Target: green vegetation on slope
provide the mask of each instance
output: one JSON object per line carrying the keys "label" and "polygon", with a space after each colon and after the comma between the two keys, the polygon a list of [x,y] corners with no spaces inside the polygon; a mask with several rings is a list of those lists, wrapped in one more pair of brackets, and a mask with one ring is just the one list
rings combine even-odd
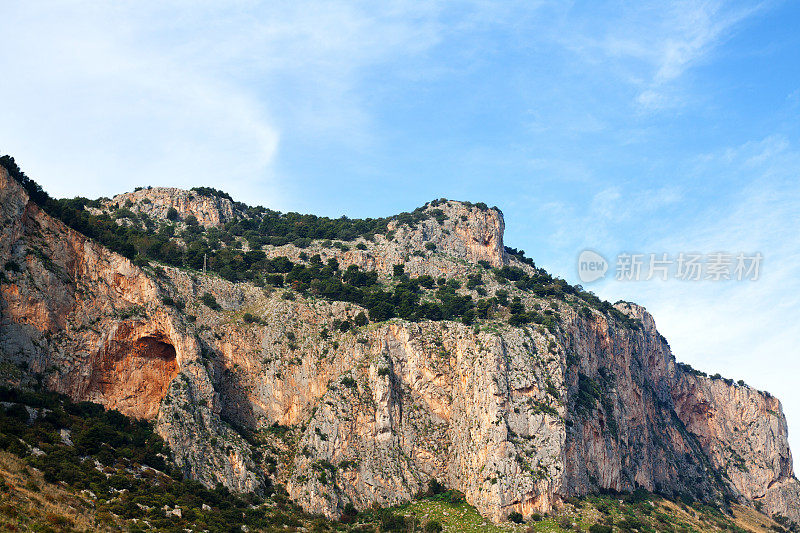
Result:
{"label": "green vegetation on slope", "polygon": [[[35,392],[0,388],[0,438],[0,448],[24,458],[29,465],[41,471],[45,482],[66,484],[73,493],[87,496],[94,502],[96,519],[100,524],[113,525],[119,520],[126,521],[128,530],[181,531],[185,529],[215,531],[242,531],[241,526],[267,531],[293,531],[323,520],[305,514],[290,502],[281,488],[269,488],[265,498],[257,495],[234,495],[224,488],[207,489],[195,481],[186,480],[172,467],[165,444],[153,431],[150,423],[134,420],[90,402],[75,403],[63,396],[49,392]],[[0,529],[13,529],[14,509],[1,508]],[[68,521],[62,521],[59,530],[67,530]]]}
{"label": "green vegetation on slope", "polygon": [[[519,296],[509,298],[509,291],[504,289],[491,298],[474,299],[471,295],[457,292],[463,285],[456,280],[426,276],[411,278],[403,273],[402,265],[396,265],[393,287],[380,283],[375,272],[363,272],[353,265],[342,271],[334,259],[323,265],[319,255],[301,257],[302,262],[293,262],[285,257],[268,258],[262,247],[291,243],[303,249],[316,239],[348,241],[358,238],[371,238],[377,233],[384,233],[391,218],[369,219],[330,218],[294,213],[281,213],[264,208],[236,204],[241,215],[221,227],[204,228],[188,217],[184,226],[154,221],[123,206],[112,214],[93,215],[86,207],[101,207],[99,201],[82,198],[55,200],[21,171],[12,157],[2,156],[0,162],[44,210],[74,229],[118,253],[141,264],[153,260],[181,268],[200,269],[204,266],[231,282],[248,281],[258,285],[286,286],[296,291],[332,300],[355,303],[368,309],[370,320],[377,322],[397,317],[409,320],[460,320],[466,324],[503,312],[512,326],[539,324],[556,334],[558,323],[557,315],[551,310],[527,309]],[[485,261],[478,266],[486,273],[492,272],[496,280],[514,290],[540,297],[565,301],[571,296],[615,318],[626,326],[637,327],[638,322],[630,319],[607,302],[540,269],[520,250],[506,248],[507,253],[532,269],[532,274],[511,264],[495,270]],[[441,198],[413,211],[392,217],[399,223],[412,226],[429,217],[440,220],[445,214],[435,207],[446,201]],[[485,296],[483,273],[477,272],[468,277],[466,288]],[[227,193],[208,187],[193,188],[196,194],[231,199]],[[247,241],[251,250],[245,251],[240,248],[242,239]],[[483,211],[489,207],[481,203],[474,205]],[[168,218],[178,218],[176,211]]]}
{"label": "green vegetation on slope", "polygon": [[[153,232],[157,223],[122,206],[112,215],[92,215],[85,207],[100,207],[100,202],[80,197],[72,199],[53,199],[33,180],[26,176],[10,155],[0,156],[0,164],[26,189],[32,200],[47,212],[83,234],[95,239],[111,249],[131,259],[138,254],[178,266],[184,264],[198,269],[202,264],[203,252],[213,256],[218,247],[196,238],[206,233],[196,225],[196,220],[184,222],[195,229],[184,235],[187,246],[185,250],[170,246],[172,235],[168,226],[162,226],[159,232]],[[207,232],[208,241],[220,240],[229,244],[235,237],[244,237],[254,249],[266,244],[278,246],[290,243],[305,247],[314,239],[351,241],[360,237],[370,238],[377,233],[385,233],[388,222],[394,218],[400,223],[413,225],[429,216],[422,207],[411,213],[403,213],[395,217],[372,219],[329,218],[295,213],[282,213],[262,207],[251,207],[236,203],[243,215],[226,224],[223,229],[213,228]],[[207,187],[198,187],[191,190],[200,195],[230,199],[229,194]],[[120,226],[115,221],[123,217],[134,223]],[[177,219],[177,211],[173,216],[168,218]]]}

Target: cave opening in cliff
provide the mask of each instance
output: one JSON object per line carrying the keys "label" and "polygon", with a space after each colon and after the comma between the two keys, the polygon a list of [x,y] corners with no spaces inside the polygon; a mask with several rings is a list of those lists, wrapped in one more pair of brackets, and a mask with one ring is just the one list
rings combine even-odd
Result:
{"label": "cave opening in cliff", "polygon": [[116,409],[126,415],[149,419],[155,416],[172,380],[178,372],[175,347],[166,336],[158,334],[145,335],[128,339],[125,331],[120,334],[111,341],[101,353],[93,369],[87,392],[87,399],[101,402],[108,408]]}

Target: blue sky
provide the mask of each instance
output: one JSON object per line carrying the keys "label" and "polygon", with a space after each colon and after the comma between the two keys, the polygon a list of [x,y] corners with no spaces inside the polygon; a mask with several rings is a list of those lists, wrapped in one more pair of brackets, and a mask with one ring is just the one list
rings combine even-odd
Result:
{"label": "blue sky", "polygon": [[14,155],[23,168],[56,196],[108,196],[140,185],[215,186],[250,204],[335,216],[381,216],[411,209],[435,197],[484,201],[505,211],[508,244],[522,249],[553,273],[577,283],[576,257],[586,247],[612,258],[619,253],[760,252],[765,256],[761,279],[755,282],[603,281],[586,286],[605,298],[634,300],[648,307],[679,359],[771,391],[783,400],[795,449],[800,449],[800,389],[797,384],[800,331],[800,242],[797,219],[800,212],[800,4],[794,2],[268,2],[90,2],[3,2],[0,99],[0,151]]}

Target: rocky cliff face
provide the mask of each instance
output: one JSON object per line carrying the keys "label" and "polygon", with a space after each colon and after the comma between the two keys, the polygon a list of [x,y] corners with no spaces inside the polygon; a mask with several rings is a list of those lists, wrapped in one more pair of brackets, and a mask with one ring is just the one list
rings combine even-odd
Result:
{"label": "rocky cliff face", "polygon": [[[526,516],[552,508],[564,497],[605,489],[628,490],[639,488],[719,502],[731,498],[800,521],[800,489],[793,473],[785,420],[777,399],[748,387],[697,375],[679,366],[644,308],[618,303],[619,314],[590,308],[574,299],[558,300],[520,292],[521,304],[552,317],[555,327],[513,327],[504,319],[486,319],[473,325],[444,321],[409,322],[397,319],[345,330],[338,325],[363,311],[358,305],[330,301],[170,267],[141,269],[69,229],[40,211],[14,181],[0,171],[3,229],[0,235],[0,257],[19,266],[4,269],[1,294],[0,360],[26,370],[13,380],[38,375],[51,387],[79,399],[92,399],[131,415],[153,419],[186,473],[210,485],[219,480],[235,490],[256,490],[269,480],[286,484],[291,496],[308,510],[336,517],[348,502],[359,508],[407,501],[434,479],[461,492],[483,513],[499,521],[515,510]],[[490,294],[514,288],[497,281],[486,267],[510,264],[533,271],[504,253],[502,213],[448,201],[434,208],[441,211],[413,227],[392,222],[388,233],[364,242],[364,249],[338,250],[317,242],[305,250],[289,246],[265,248],[266,255],[296,258],[312,254],[376,272],[388,282],[394,265],[403,263],[406,273],[459,279],[480,273]],[[215,224],[221,215],[198,216],[201,223]],[[200,298],[207,293],[220,305],[214,310]]]}
{"label": "rocky cliff face", "polygon": [[[263,481],[253,473],[254,467],[242,438],[219,419],[219,403],[202,360],[200,346],[176,311],[162,304],[162,290],[155,281],[125,258],[114,254],[42,212],[28,197],[24,190],[0,167],[0,217],[4,221],[0,233],[0,255],[5,265],[0,292],[0,360],[9,368],[24,368],[27,373],[17,378],[13,372],[3,376],[6,380],[23,381],[39,377],[51,388],[80,400],[93,400],[132,416],[157,419],[157,428],[171,446],[178,464],[190,475],[213,485],[221,478],[230,489],[257,490]],[[226,443],[227,448],[210,445],[211,438]]]}
{"label": "rocky cliff face", "polygon": [[721,473],[734,492],[751,501],[758,502],[766,513],[787,515],[797,522],[800,487],[794,477],[791,454],[787,440],[787,429],[780,402],[770,395],[746,387],[684,373],[680,375],[671,392],[677,414],[688,430],[697,438],[712,467]]}
{"label": "rocky cliff face", "polygon": [[705,499],[721,496],[742,501],[759,502],[767,512],[798,519],[797,491],[800,486],[794,477],[785,421],[779,401],[770,395],[727,380],[711,378],[682,369],[677,365],[665,339],[657,332],[653,318],[640,306],[623,302],[617,307],[642,323],[636,332],[616,328],[605,319],[596,315],[587,323],[579,318],[568,337],[580,361],[575,369],[610,391],[611,398],[600,397],[598,417],[577,417],[579,432],[568,442],[567,451],[577,450],[568,484],[575,493],[586,493],[597,486],[631,490],[635,486],[675,494],[696,494]]}
{"label": "rocky cliff face", "polygon": [[[413,276],[429,275],[433,277],[463,277],[475,270],[475,265],[480,261],[494,267],[501,267],[508,263],[508,257],[504,249],[503,236],[505,225],[503,215],[497,208],[483,209],[453,201],[447,201],[435,207],[428,207],[425,212],[438,212],[439,219],[433,216],[418,223],[413,228],[393,220],[389,222],[387,234],[376,234],[373,240],[358,239],[354,248],[344,251],[336,248],[324,247],[319,241],[306,248],[301,249],[291,245],[267,248],[266,253],[272,257],[283,256],[297,262],[301,254],[309,255],[320,254],[323,263],[334,257],[344,269],[353,264],[366,271],[376,271],[385,276],[391,276],[394,265],[403,265],[406,273]],[[360,243],[365,249],[358,249]]]}
{"label": "rocky cliff face", "polygon": [[170,209],[175,209],[179,220],[184,220],[191,215],[197,218],[199,224],[205,227],[211,227],[218,226],[232,219],[234,215],[234,203],[229,199],[175,188],[157,187],[150,187],[127,193],[120,194],[104,204],[105,209],[114,206],[120,208],[128,208],[136,212],[144,214],[152,218],[166,220]]}

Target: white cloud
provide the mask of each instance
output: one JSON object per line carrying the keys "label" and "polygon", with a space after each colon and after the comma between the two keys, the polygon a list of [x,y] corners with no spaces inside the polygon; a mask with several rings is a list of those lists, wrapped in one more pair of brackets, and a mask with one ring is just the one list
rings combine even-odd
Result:
{"label": "white cloud", "polygon": [[0,130],[1,149],[15,156],[26,171],[54,194],[95,196],[113,193],[150,183],[184,186],[233,182],[234,188],[247,180],[266,179],[280,137],[263,106],[253,97],[225,79],[204,71],[202,63],[182,60],[175,49],[149,50],[143,39],[157,15],[103,4],[33,6],[21,3],[3,14],[4,45],[0,54],[7,82],[0,86],[0,97],[6,103]]}
{"label": "white cloud", "polygon": [[425,50],[438,41],[437,5],[422,6],[403,3],[386,3],[375,9],[367,3],[275,2],[266,7],[248,1],[230,4],[196,3],[85,2],[40,4],[22,3],[7,7],[0,25],[5,43],[0,52],[6,82],[0,85],[0,98],[4,102],[0,133],[0,149],[15,156],[24,169],[55,195],[108,195],[140,185],[153,184],[188,187],[203,184],[218,186],[252,203],[281,204],[281,182],[275,180],[274,167],[280,139],[288,129],[295,135],[318,136],[341,143],[368,143],[370,123],[358,82],[365,68]]}

